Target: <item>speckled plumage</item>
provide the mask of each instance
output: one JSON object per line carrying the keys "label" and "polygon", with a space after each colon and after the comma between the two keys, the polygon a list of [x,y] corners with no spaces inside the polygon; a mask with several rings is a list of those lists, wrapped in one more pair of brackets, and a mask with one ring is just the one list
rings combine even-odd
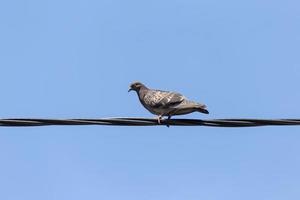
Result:
{"label": "speckled plumage", "polygon": [[179,115],[188,114],[194,112],[199,112],[207,114],[210,113],[206,110],[206,106],[203,104],[197,103],[193,101],[188,100],[187,98],[180,94],[175,92],[164,91],[151,89],[148,88],[143,84],[139,82],[135,82],[130,85],[129,91],[133,90],[137,92],[140,101],[145,108],[152,113],[159,116],[159,120],[163,116],[168,116],[169,118],[174,115]]}

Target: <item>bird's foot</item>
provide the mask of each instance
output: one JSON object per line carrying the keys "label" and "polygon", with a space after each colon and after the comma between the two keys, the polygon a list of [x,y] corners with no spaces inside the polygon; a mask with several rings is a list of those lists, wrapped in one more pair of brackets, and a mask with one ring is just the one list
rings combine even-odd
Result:
{"label": "bird's foot", "polygon": [[[163,117],[164,116],[161,115],[157,116],[158,125],[159,124],[161,124],[161,119],[162,121]],[[171,117],[172,116],[168,116],[167,120],[168,118],[168,121]],[[170,125],[169,124],[165,125],[169,128]]]}
{"label": "bird's foot", "polygon": [[[168,116],[167,120],[170,120],[171,118],[171,116]],[[167,125],[168,129],[170,126],[168,123]]]}
{"label": "bird's foot", "polygon": [[157,116],[158,125],[159,124],[161,124],[162,116],[163,115],[161,115]]}

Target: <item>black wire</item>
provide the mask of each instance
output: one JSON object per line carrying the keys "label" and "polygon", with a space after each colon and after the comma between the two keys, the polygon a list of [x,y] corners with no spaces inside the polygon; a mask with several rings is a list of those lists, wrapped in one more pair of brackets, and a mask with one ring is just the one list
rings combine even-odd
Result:
{"label": "black wire", "polygon": [[161,120],[160,125],[157,120],[152,118],[112,118],[90,119],[41,119],[19,118],[15,119],[0,119],[0,126],[13,127],[39,126],[62,125],[98,125],[121,126],[154,126],[158,125],[169,126],[199,126],[222,127],[243,127],[266,126],[283,126],[300,125],[300,119],[213,119],[209,120],[191,119],[174,119],[166,120],[168,119]]}

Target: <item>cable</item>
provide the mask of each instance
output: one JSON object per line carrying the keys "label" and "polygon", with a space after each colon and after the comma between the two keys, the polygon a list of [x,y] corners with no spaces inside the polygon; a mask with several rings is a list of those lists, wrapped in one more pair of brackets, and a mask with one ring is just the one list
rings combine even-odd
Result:
{"label": "cable", "polygon": [[191,119],[171,119],[169,120],[165,119],[161,120],[161,122],[159,125],[157,120],[152,118],[112,118],[90,119],[41,119],[19,118],[14,119],[0,119],[0,126],[13,127],[20,127],[39,126],[62,125],[98,125],[121,126],[154,126],[158,125],[171,126],[199,126],[222,127],[244,127],[267,126],[283,126],[300,125],[300,119],[213,119],[209,120]]}

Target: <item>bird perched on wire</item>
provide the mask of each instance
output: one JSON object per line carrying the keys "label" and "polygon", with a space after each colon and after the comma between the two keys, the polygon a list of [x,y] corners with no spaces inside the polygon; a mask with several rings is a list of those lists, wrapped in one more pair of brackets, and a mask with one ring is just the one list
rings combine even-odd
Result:
{"label": "bird perched on wire", "polygon": [[194,102],[189,100],[181,94],[174,92],[165,91],[150,89],[140,82],[135,82],[130,85],[128,92],[132,91],[136,91],[137,94],[142,105],[149,111],[153,114],[158,116],[158,123],[161,123],[162,116],[168,116],[168,119],[175,115],[181,115],[188,114],[194,112],[199,112],[209,114],[208,110],[206,109],[206,105]]}

